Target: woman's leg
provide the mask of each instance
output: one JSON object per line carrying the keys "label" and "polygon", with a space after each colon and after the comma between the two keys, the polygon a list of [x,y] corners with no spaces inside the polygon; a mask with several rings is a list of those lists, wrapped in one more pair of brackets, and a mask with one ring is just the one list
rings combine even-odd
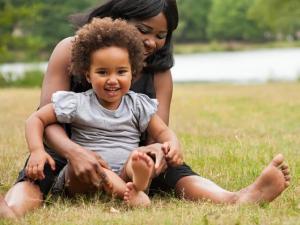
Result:
{"label": "woman's leg", "polygon": [[23,181],[17,183],[9,190],[5,196],[5,198],[0,197],[0,217],[3,218],[15,218],[24,216],[27,212],[37,208],[41,206],[43,202],[43,197],[42,193],[37,185],[31,182],[27,181]]}
{"label": "woman's leg", "polygon": [[175,190],[179,196],[189,200],[210,200],[216,203],[246,203],[269,202],[277,197],[288,187],[290,179],[289,171],[288,167],[284,162],[284,157],[280,154],[275,156],[268,166],[264,169],[260,175],[253,184],[249,185],[248,187],[237,192],[232,192],[225,190],[217,185],[211,181],[206,179],[199,176],[187,176],[182,178],[176,183]]}

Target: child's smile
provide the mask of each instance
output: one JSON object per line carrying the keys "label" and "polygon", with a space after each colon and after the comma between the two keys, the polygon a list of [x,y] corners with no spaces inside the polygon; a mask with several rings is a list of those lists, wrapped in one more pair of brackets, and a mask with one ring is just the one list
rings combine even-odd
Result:
{"label": "child's smile", "polygon": [[87,76],[88,81],[92,84],[93,90],[94,90],[101,105],[106,108],[112,110],[117,109],[120,103],[122,98],[129,90],[131,83],[132,75],[131,71],[131,67],[127,50],[116,46],[109,47],[105,47],[97,50],[91,56],[91,64],[89,72]]}

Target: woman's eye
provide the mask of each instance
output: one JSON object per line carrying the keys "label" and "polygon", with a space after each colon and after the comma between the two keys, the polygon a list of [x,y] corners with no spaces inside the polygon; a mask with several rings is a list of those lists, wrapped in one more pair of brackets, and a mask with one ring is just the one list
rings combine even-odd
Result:
{"label": "woman's eye", "polygon": [[158,34],[157,37],[159,39],[165,39],[167,36],[167,34],[165,33],[161,34]]}
{"label": "woman's eye", "polygon": [[137,26],[138,30],[143,34],[147,34],[148,32],[148,30],[142,27]]}

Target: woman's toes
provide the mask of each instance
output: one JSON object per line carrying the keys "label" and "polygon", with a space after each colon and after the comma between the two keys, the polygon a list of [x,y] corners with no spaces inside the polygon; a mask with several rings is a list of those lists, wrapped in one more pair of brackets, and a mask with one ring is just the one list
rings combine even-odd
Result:
{"label": "woman's toes", "polygon": [[289,168],[287,164],[285,163],[283,163],[280,167],[281,170],[284,170]]}
{"label": "woman's toes", "polygon": [[285,183],[285,188],[287,188],[290,184],[289,180],[288,182],[287,180]]}
{"label": "woman's toes", "polygon": [[284,158],[282,154],[277,154],[279,155],[276,155],[273,159],[271,163],[274,165],[272,166],[277,166],[275,167],[282,165],[283,161],[284,163]]}
{"label": "woman's toes", "polygon": [[282,171],[285,176],[290,174],[290,173],[289,169],[286,169],[282,170]]}
{"label": "woman's toes", "polygon": [[284,176],[286,181],[290,181],[291,180],[291,176],[289,175],[285,175],[287,176]]}

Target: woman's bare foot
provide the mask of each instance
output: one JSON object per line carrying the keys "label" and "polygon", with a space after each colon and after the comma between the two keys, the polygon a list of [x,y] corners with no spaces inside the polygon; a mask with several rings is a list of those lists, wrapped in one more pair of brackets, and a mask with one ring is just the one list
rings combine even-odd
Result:
{"label": "woman's bare foot", "polygon": [[153,171],[153,167],[154,165],[153,161],[147,154],[140,152],[137,151],[132,154],[131,160],[132,172],[132,180],[136,190],[139,191],[143,191],[147,188]]}
{"label": "woman's bare foot", "polygon": [[284,159],[282,155],[278,153],[273,159],[269,165],[265,168],[255,182],[246,188],[238,192],[238,198],[237,203],[255,203],[270,202],[280,195],[289,185],[291,179],[288,166],[284,163]]}
{"label": "woman's bare foot", "polygon": [[8,206],[6,202],[2,196],[0,196],[0,218],[15,218],[13,219],[17,218],[15,214]]}
{"label": "woman's bare foot", "polygon": [[124,194],[124,200],[127,204],[128,205],[132,207],[146,207],[150,205],[150,200],[148,196],[142,191],[138,191],[136,190],[134,185],[132,182],[128,182],[126,185],[126,190]]}

